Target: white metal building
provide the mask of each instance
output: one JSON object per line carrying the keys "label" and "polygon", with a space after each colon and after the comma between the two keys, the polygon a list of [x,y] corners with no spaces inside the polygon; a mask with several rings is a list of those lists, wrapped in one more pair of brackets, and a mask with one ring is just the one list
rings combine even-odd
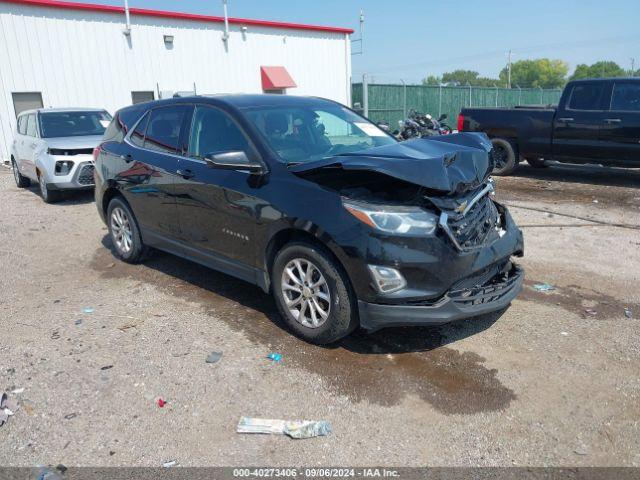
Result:
{"label": "white metal building", "polygon": [[131,8],[128,29],[124,7],[72,3],[52,0],[0,0],[0,158],[7,160],[17,113],[28,108],[45,107],[102,107],[111,112],[134,102],[167,97],[177,92],[196,92],[200,94],[274,91],[283,90],[290,94],[323,96],[346,104],[350,103],[350,29],[233,18],[228,19],[228,37],[225,41],[225,17],[219,17]]}

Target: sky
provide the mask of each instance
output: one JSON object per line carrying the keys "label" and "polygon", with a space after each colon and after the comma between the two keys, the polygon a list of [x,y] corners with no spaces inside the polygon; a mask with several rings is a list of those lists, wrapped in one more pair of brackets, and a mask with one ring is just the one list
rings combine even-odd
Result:
{"label": "sky", "polygon": [[[625,69],[630,69],[630,57],[635,57],[635,69],[640,68],[640,0],[459,0],[455,2],[424,0],[406,0],[399,2],[376,0],[229,0],[229,16],[345,27],[356,29],[353,39],[358,37],[359,13],[361,8],[365,14],[363,54],[352,56],[352,71],[354,82],[366,73],[377,82],[404,80],[408,83],[419,82],[428,75],[438,76],[447,71],[466,69],[478,71],[482,76],[497,77],[499,72],[506,64],[509,48],[513,51],[513,61],[545,57],[562,59],[569,63],[571,73],[578,63],[593,63],[602,59],[615,61]],[[222,0],[129,0],[130,7],[136,7],[217,15],[222,15]],[[123,0],[83,0],[84,3],[123,4]],[[360,48],[354,43],[354,51]]]}

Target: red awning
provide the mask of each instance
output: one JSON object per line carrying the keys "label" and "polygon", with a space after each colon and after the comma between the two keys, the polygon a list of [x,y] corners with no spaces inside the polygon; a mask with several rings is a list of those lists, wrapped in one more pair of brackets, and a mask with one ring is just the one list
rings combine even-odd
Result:
{"label": "red awning", "polygon": [[260,66],[262,86],[264,91],[275,90],[279,90],[292,87],[297,87],[297,85],[283,66]]}

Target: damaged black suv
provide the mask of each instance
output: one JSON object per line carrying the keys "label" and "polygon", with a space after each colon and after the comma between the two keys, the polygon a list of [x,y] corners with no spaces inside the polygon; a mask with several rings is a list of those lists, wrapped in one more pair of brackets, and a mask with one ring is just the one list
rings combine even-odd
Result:
{"label": "damaged black suv", "polygon": [[118,111],[95,152],[96,206],[108,226],[116,255],[126,262],[140,262],[149,246],[161,249],[243,279],[273,293],[278,308],[292,332],[313,343],[330,343],[346,335],[359,326],[370,331],[391,326],[438,324],[505,308],[522,288],[523,272],[511,259],[524,253],[522,235],[506,209],[492,199],[490,143],[485,134],[467,133],[400,142],[352,110],[329,100],[279,95],[234,95],[169,99],[131,106]]}

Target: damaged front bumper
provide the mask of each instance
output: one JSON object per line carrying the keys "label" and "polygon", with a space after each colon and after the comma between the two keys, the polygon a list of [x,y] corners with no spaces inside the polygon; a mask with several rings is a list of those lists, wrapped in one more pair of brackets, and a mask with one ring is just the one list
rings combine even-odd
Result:
{"label": "damaged front bumper", "polygon": [[508,272],[498,274],[483,285],[466,288],[453,289],[435,302],[424,302],[417,304],[390,305],[370,303],[362,301],[358,302],[361,327],[369,331],[374,331],[386,327],[439,325],[464,318],[468,318],[500,310],[507,307],[522,289],[524,277],[524,270],[519,266],[510,264]]}

